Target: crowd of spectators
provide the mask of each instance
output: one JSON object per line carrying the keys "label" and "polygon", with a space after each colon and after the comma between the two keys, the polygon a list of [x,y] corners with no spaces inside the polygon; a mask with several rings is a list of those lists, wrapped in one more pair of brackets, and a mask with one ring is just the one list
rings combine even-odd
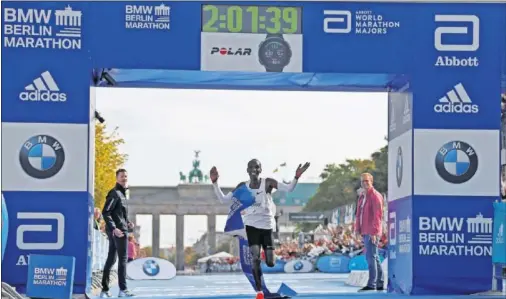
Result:
{"label": "crowd of spectators", "polygon": [[201,272],[205,271],[207,273],[231,272],[241,271],[240,262],[240,257],[231,257],[229,258],[218,258],[208,259],[206,263],[201,265]]}
{"label": "crowd of spectators", "polygon": [[[315,259],[322,255],[333,254],[346,255],[352,257],[361,254],[364,248],[362,237],[353,233],[352,229],[352,225],[333,225],[320,225],[312,232],[297,240],[291,240],[281,243],[279,247],[275,251],[277,258],[285,261],[289,261],[293,259]],[[384,233],[380,241],[380,248],[386,249],[387,241],[387,237]],[[304,233],[300,233],[299,237],[304,235]],[[299,241],[303,238],[303,242]]]}

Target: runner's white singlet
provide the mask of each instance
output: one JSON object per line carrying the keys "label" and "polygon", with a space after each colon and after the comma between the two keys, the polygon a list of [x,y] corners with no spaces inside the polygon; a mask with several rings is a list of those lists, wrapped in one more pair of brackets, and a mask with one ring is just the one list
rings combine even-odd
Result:
{"label": "runner's white singlet", "polygon": [[266,194],[266,186],[264,178],[260,178],[260,185],[258,189],[254,189],[250,188],[250,181],[245,182],[246,186],[255,198],[255,203],[244,211],[243,217],[243,221],[245,225],[254,227],[260,229],[275,229],[275,222],[274,218],[276,211],[276,207],[272,199],[271,194]]}

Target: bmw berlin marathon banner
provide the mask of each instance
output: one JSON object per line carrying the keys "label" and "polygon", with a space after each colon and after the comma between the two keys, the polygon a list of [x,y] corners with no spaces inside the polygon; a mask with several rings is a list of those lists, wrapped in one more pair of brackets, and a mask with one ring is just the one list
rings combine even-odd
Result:
{"label": "bmw berlin marathon banner", "polygon": [[[9,174],[2,179],[3,210],[8,223],[2,226],[3,280],[22,292],[26,292],[29,258],[32,254],[75,257],[75,267],[72,293],[83,294],[91,287],[91,247],[93,200],[95,91],[90,86],[103,86],[102,75],[107,73],[117,87],[200,88],[282,90],[388,91],[388,170],[389,292],[412,294],[468,294],[491,290],[491,247],[498,238],[493,236],[493,201],[499,197],[500,97],[506,57],[506,4],[318,2],[224,2],[176,1],[44,2],[2,2],[2,72],[9,76],[2,76],[2,172]],[[140,277],[162,277],[162,262],[154,259],[138,265],[133,271]],[[304,264],[293,264],[291,270],[306,269]]]}

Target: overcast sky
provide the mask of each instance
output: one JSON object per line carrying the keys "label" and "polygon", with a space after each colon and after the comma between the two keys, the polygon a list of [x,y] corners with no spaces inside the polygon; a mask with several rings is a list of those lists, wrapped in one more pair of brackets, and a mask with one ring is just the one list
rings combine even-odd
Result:
{"label": "overcast sky", "polygon": [[[301,181],[319,182],[318,176],[327,163],[342,163],[347,158],[369,158],[370,154],[386,144],[384,138],[387,134],[387,94],[374,93],[300,92],[141,89],[98,88],[97,93],[97,108],[106,120],[109,130],[117,126],[119,133],[126,143],[121,150],[130,156],[125,166],[129,172],[129,185],[134,186],[176,186],[179,182],[179,171],[187,174],[191,170],[195,150],[200,150],[201,169],[205,175],[214,164],[219,169],[221,186],[233,186],[247,179],[246,164],[252,158],[258,158],[263,164],[263,176],[270,176],[280,179],[292,177],[298,164],[308,161],[312,164]],[[192,245],[207,229],[206,216],[185,216],[185,245]],[[161,247],[175,245],[175,216],[161,216]],[[143,215],[137,217],[137,224],[141,226],[141,246],[151,245],[151,216]],[[223,231],[225,217],[218,217],[217,230]],[[277,173],[272,173],[280,164],[286,162],[287,166]]]}

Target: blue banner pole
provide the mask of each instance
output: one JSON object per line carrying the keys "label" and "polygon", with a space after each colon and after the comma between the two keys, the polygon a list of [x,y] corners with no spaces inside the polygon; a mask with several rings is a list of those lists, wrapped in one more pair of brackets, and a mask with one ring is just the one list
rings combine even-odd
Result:
{"label": "blue banner pole", "polygon": [[506,224],[506,202],[494,202],[494,217],[493,224],[494,222],[493,235],[492,257],[493,269],[493,291],[498,291],[500,286],[502,288],[502,292],[506,294],[506,238],[504,232]]}
{"label": "blue banner pole", "polygon": [[506,224],[506,202],[495,202],[494,205],[494,213],[493,246],[492,260],[494,264],[495,263],[506,264],[506,245],[504,231]]}

